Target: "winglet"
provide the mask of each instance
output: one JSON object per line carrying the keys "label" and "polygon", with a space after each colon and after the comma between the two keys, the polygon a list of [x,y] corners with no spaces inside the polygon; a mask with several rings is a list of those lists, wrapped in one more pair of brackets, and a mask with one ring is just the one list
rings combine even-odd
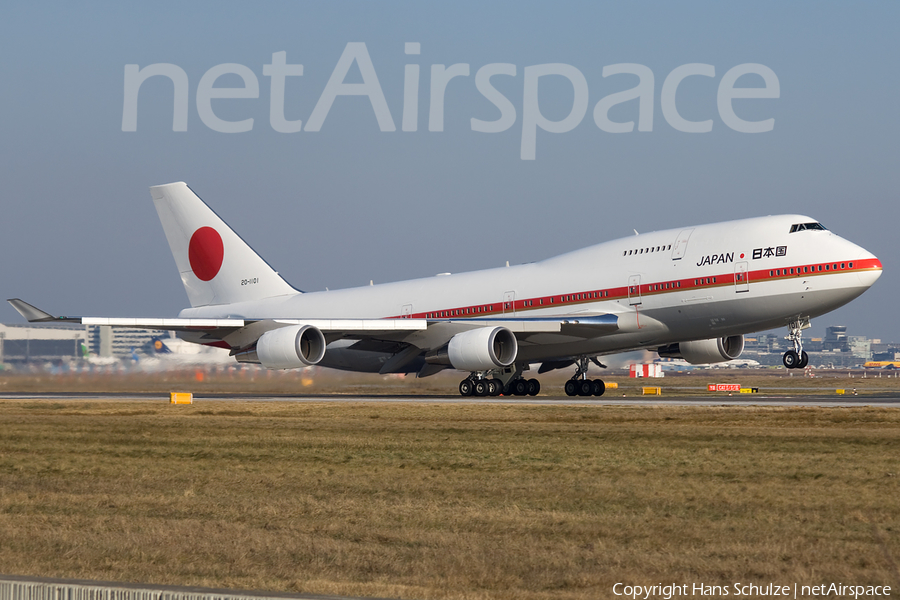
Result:
{"label": "winglet", "polygon": [[38,322],[57,321],[58,319],[52,315],[20,299],[16,298],[17,299],[8,299],[8,303],[21,315],[29,322]]}

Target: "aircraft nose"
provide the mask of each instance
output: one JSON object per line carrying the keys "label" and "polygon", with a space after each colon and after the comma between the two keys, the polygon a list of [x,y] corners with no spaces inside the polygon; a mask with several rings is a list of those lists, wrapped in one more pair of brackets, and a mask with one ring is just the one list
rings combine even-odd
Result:
{"label": "aircraft nose", "polygon": [[862,252],[857,260],[862,268],[858,273],[859,280],[862,285],[868,288],[875,283],[882,273],[882,265],[879,259],[869,252]]}

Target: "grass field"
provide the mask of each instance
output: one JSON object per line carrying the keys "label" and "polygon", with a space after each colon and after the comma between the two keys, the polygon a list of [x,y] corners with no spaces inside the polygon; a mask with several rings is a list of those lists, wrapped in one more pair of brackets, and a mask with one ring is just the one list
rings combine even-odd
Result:
{"label": "grass field", "polygon": [[172,406],[160,401],[0,402],[0,573],[405,598],[599,599],[612,597],[612,584],[772,582],[785,585],[830,582],[900,586],[900,411],[893,409],[603,407],[479,405],[261,403],[201,400],[190,406]]}

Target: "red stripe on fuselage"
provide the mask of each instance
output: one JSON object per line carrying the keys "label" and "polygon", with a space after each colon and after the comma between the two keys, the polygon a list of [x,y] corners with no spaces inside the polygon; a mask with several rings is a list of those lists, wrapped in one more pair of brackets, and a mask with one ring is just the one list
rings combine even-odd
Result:
{"label": "red stripe on fuselage", "polygon": [[[883,268],[879,259],[872,259],[806,264],[770,269],[759,269],[744,273],[745,281],[738,281],[736,272],[643,284],[631,291],[631,295],[650,296],[682,291],[734,285],[738,283],[758,283],[766,281],[777,281],[793,278],[878,270]],[[387,318],[451,319],[457,317],[469,317],[500,316],[509,313],[561,306],[570,306],[601,301],[629,299],[629,285],[612,288],[601,289],[523,299],[510,302],[494,302],[395,316]]]}

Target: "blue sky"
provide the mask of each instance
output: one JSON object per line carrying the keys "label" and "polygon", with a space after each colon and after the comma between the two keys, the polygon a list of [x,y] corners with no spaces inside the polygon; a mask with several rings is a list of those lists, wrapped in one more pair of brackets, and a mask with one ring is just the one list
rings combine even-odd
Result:
{"label": "blue sky", "polygon": [[[70,314],[168,316],[188,304],[147,191],[149,185],[184,180],[295,286],[312,291],[527,262],[639,231],[783,212],[805,213],[880,256],[886,271],[874,288],[847,307],[813,322],[815,336],[831,324],[847,324],[851,333],[900,341],[900,327],[890,313],[900,282],[894,263],[898,207],[900,56],[895,43],[900,4],[886,1],[861,4],[815,2],[657,3],[413,2],[121,3],[24,3],[0,8],[0,179],[4,188],[0,240],[2,297],[22,297],[53,312]],[[308,120],[346,45],[364,42],[398,131],[381,132],[367,97],[338,97],[319,132],[278,133],[270,124],[269,78],[262,71],[283,50],[289,64],[304,64],[304,74],[286,81],[285,118]],[[535,161],[520,159],[525,67],[549,63],[570,64],[583,74],[589,89],[587,115],[567,133],[537,132]],[[592,109],[602,97],[634,86],[634,75],[602,77],[603,66],[632,62],[649,67],[655,78],[653,131],[610,134],[595,126]],[[734,101],[735,111],[746,120],[776,119],[772,132],[745,135],[727,127],[716,109],[717,84],[728,70],[745,62],[765,65],[779,77],[780,98]],[[202,74],[223,62],[245,65],[259,81],[259,98],[212,100],[216,115],[229,121],[254,119],[250,132],[229,134],[212,131],[200,118],[195,101]],[[172,132],[172,85],[163,78],[147,80],[139,94],[137,131],[122,132],[125,65],[175,64],[189,77],[188,131]],[[491,79],[518,111],[514,125],[501,133],[472,132],[469,119],[495,120],[501,113],[475,89],[475,72],[492,62],[516,65],[516,75]],[[662,115],[659,90],[670,71],[691,62],[713,65],[715,77],[687,77],[678,90],[678,112],[691,121],[713,120],[709,134],[677,132]],[[430,66],[469,63],[471,76],[452,79],[446,88],[443,132],[428,131]],[[541,79],[540,110],[551,121],[564,118],[574,102],[572,85],[559,75]],[[401,132],[405,65],[420,66],[418,130]],[[612,109],[613,121],[637,120],[636,101]],[[0,322],[19,322],[19,316],[4,303]],[[418,57],[404,54],[407,41],[422,44]],[[216,86],[238,86],[242,80],[228,74]],[[352,70],[347,82],[362,81],[359,70]]]}

